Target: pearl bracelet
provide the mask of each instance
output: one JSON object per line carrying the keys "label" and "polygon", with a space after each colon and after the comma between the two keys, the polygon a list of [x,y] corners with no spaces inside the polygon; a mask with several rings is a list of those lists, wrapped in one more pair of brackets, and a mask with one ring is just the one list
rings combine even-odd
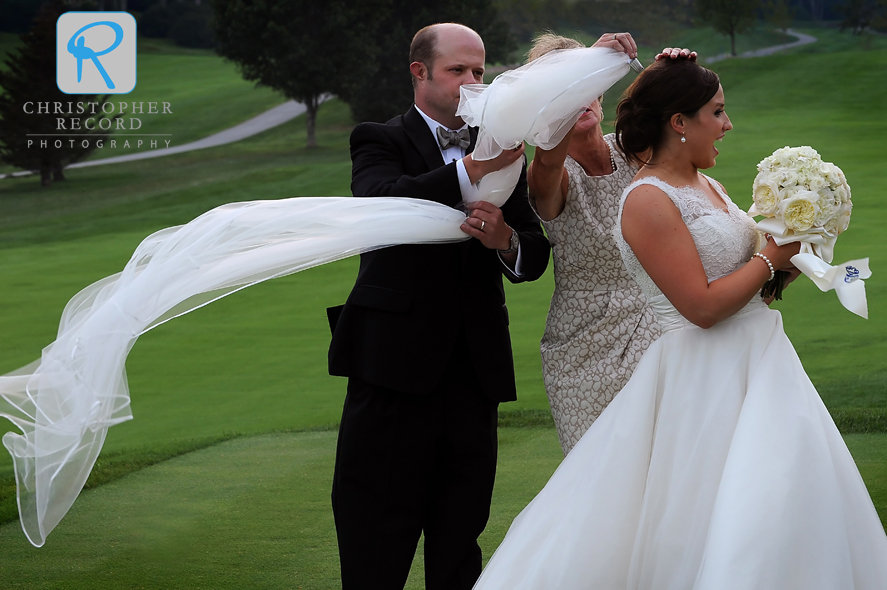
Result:
{"label": "pearl bracelet", "polygon": [[759,252],[758,252],[753,255],[752,260],[756,257],[760,258],[766,263],[769,268],[770,272],[770,276],[769,280],[773,280],[775,277],[775,271],[773,266],[771,262],[767,256]]}

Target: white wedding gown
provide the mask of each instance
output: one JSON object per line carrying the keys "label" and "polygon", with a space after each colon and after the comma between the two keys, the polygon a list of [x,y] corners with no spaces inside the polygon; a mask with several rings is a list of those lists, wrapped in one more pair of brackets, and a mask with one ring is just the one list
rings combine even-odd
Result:
{"label": "white wedding gown", "polygon": [[[707,330],[692,325],[678,313],[644,271],[626,243],[618,236],[624,262],[656,310],[664,334],[647,351],[629,382],[569,454],[543,490],[517,518],[476,585],[477,589],[712,590],[871,590],[887,588],[887,537],[853,460],[783,330],[781,316],[756,297],[737,314]],[[728,206],[726,214],[693,188],[675,188],[651,177],[629,185],[626,194],[641,182],[663,189],[679,209],[691,233],[710,281],[731,273],[748,261],[755,250],[755,224],[718,189]]]}

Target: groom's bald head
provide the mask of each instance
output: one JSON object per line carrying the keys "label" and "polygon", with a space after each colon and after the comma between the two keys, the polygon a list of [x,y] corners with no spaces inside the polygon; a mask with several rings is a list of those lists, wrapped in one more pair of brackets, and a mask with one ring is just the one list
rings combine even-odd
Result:
{"label": "groom's bald head", "polygon": [[[455,45],[472,45],[476,47],[478,43],[483,52],[483,42],[478,33],[466,26],[456,23],[439,23],[424,27],[415,34],[411,43],[409,57],[410,63],[420,63],[424,65],[428,73],[428,79],[433,79],[433,68],[436,58],[441,55],[442,51],[448,51]],[[412,82],[415,89],[416,83],[416,77],[413,75]]]}

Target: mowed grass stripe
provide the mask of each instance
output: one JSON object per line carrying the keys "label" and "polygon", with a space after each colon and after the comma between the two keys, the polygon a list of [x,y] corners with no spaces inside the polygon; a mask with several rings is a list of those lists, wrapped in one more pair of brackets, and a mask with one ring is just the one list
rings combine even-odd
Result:
{"label": "mowed grass stripe", "polygon": [[[336,432],[267,435],[236,439],[159,464],[81,495],[71,512],[39,551],[28,544],[15,522],[0,527],[0,577],[4,588],[156,588],[171,589],[272,588],[340,588],[335,532],[329,500],[335,451]],[[492,522],[483,537],[484,552],[489,558],[513,518],[547,480],[562,457],[553,429],[522,428],[501,430],[500,464]],[[408,588],[423,588],[422,561],[418,560]]]}
{"label": "mowed grass stripe", "polygon": [[[0,577],[4,589],[42,589],[161,588],[168,590],[267,588],[340,588],[335,530],[329,500],[335,451],[335,432],[266,435],[229,441],[162,463],[83,494],[40,551],[29,546],[15,522],[0,527]],[[553,428],[501,428],[500,433],[500,460],[490,522],[480,541],[485,556],[488,560],[516,515],[544,485],[563,457]],[[883,520],[887,512],[887,484],[887,460],[880,451],[887,443],[887,435],[850,435],[846,439],[872,492]],[[421,546],[407,588],[424,588]]]}

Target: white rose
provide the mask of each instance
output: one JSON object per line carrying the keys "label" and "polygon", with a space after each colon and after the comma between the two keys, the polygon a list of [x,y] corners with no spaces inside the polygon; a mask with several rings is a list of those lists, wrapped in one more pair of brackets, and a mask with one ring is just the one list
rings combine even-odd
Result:
{"label": "white rose", "polygon": [[766,216],[772,216],[776,213],[780,199],[778,184],[768,175],[761,173],[756,179],[754,185],[753,199],[758,212]]}
{"label": "white rose", "polygon": [[845,232],[849,226],[852,208],[852,203],[848,202],[841,205],[835,214],[825,223],[824,228],[835,235]]}
{"label": "white rose", "polygon": [[805,184],[811,191],[817,192],[821,189],[826,188],[828,184],[823,176],[815,175],[808,178]]}
{"label": "white rose", "polygon": [[836,215],[840,202],[835,197],[831,190],[827,188],[821,188],[816,193],[817,197],[816,202],[819,211],[814,224],[817,227],[824,227],[828,221]]}
{"label": "white rose", "polygon": [[789,188],[800,184],[800,176],[797,171],[790,168],[780,171],[778,180],[781,187]]}
{"label": "white rose", "polygon": [[787,228],[796,231],[805,231],[813,227],[818,215],[818,206],[816,202],[818,195],[810,191],[803,191],[798,191],[792,196],[786,199],[779,204],[779,215]]}
{"label": "white rose", "polygon": [[820,156],[816,150],[809,146],[802,146],[793,149],[798,158],[821,160]]}
{"label": "white rose", "polygon": [[786,147],[777,150],[768,158],[772,167],[778,168],[791,166],[793,162],[793,157],[792,148]]}
{"label": "white rose", "polygon": [[845,183],[840,184],[833,189],[835,195],[837,199],[839,199],[841,203],[851,203],[851,196],[850,187]]}
{"label": "white rose", "polygon": [[820,169],[821,161],[809,161],[802,169],[802,173],[806,178],[810,179],[819,177],[820,179],[823,175]]}

